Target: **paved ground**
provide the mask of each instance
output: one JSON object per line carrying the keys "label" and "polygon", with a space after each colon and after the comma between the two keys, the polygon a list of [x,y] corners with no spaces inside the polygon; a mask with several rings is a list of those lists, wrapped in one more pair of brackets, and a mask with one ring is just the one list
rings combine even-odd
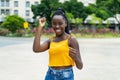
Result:
{"label": "paved ground", "polygon": [[[48,56],[47,51],[42,53],[43,54],[37,54],[33,53],[32,48],[33,38],[10,38],[0,37],[0,80],[44,80],[44,77],[47,70],[48,58]],[[120,75],[120,39],[78,39],[78,40],[80,47],[82,59],[83,59],[84,67],[82,70],[79,70],[74,67],[75,76],[75,80],[120,80],[119,73]]]}

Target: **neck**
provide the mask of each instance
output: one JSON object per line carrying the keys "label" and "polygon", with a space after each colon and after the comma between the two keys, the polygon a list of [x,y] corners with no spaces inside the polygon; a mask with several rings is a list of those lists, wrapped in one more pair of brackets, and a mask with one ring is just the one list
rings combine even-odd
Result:
{"label": "neck", "polygon": [[61,34],[63,35],[58,36],[56,35],[53,41],[57,42],[67,39],[69,34],[65,33]]}
{"label": "neck", "polygon": [[59,36],[55,36],[55,40],[59,41],[64,40],[68,37],[68,34],[67,33],[63,33],[63,34]]}
{"label": "neck", "polygon": [[64,33],[60,35],[56,35],[56,38],[64,38],[65,34],[66,35],[65,31]]}

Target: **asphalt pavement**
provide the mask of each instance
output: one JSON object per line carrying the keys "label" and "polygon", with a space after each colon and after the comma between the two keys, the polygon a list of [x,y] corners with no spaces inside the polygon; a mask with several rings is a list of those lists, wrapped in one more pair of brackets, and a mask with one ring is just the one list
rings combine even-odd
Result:
{"label": "asphalt pavement", "polygon": [[[32,46],[34,38],[16,38],[0,37],[0,80],[44,80],[44,78],[46,74],[48,62],[48,51],[42,52],[44,53],[39,53],[37,54],[32,51]],[[119,78],[120,72],[120,38],[114,39],[79,39],[81,38],[77,39],[79,43],[81,55],[83,62],[84,66],[82,70],[79,70],[75,67],[73,67],[75,78],[75,80],[120,80],[120,76]],[[43,42],[46,39],[42,39]]]}

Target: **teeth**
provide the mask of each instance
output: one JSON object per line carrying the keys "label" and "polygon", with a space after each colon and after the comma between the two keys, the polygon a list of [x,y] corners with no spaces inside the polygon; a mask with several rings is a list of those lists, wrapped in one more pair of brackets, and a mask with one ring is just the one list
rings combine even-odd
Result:
{"label": "teeth", "polygon": [[56,32],[60,32],[62,30],[58,29],[57,28]]}

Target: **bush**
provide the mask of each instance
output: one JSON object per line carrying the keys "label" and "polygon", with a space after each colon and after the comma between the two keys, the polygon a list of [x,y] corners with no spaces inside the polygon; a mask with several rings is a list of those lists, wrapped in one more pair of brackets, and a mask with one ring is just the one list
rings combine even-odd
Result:
{"label": "bush", "polygon": [[16,35],[21,36],[25,34],[26,34],[25,30],[21,29],[17,30],[16,31]]}
{"label": "bush", "polygon": [[10,15],[12,16],[8,16],[4,19],[6,20],[1,24],[2,27],[7,29],[13,33],[17,32],[16,31],[16,30],[23,29],[23,23],[25,22],[24,19],[16,15]]}
{"label": "bush", "polygon": [[0,36],[5,36],[11,32],[7,29],[1,28],[0,28]]}

